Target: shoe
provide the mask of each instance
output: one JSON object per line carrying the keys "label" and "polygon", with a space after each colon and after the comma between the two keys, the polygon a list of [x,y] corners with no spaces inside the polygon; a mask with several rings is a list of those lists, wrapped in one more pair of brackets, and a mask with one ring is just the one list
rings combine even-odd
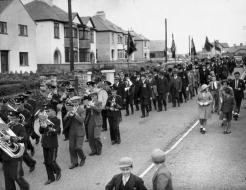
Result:
{"label": "shoe", "polygon": [[88,155],[91,156],[97,155],[96,154],[96,152],[92,152]]}
{"label": "shoe", "polygon": [[101,156],[101,150],[99,150],[96,154],[99,156],[100,154]]}
{"label": "shoe", "polygon": [[59,181],[61,177],[61,170],[60,172],[56,174],[56,181]]}
{"label": "shoe", "polygon": [[82,158],[84,159],[81,159],[79,166],[82,167],[85,163],[86,157]]}
{"label": "shoe", "polygon": [[134,113],[132,110],[131,114],[133,115]]}
{"label": "shoe", "polygon": [[222,133],[227,134],[227,132],[225,131]]}
{"label": "shoe", "polygon": [[144,114],[143,116],[142,114],[141,118],[145,118]]}
{"label": "shoe", "polygon": [[73,164],[75,165],[72,165],[68,168],[71,169],[75,169],[73,168],[78,167],[78,164]]}
{"label": "shoe", "polygon": [[56,180],[52,180],[48,179],[44,184],[44,185],[48,185],[55,181]]}
{"label": "shoe", "polygon": [[163,110],[157,110],[157,112],[161,112]]}
{"label": "shoe", "polygon": [[35,169],[36,161],[34,165],[30,167],[29,171],[30,173],[34,171]]}
{"label": "shoe", "polygon": [[165,108],[164,108],[166,112],[167,110],[166,106]]}
{"label": "shoe", "polygon": [[114,141],[112,141],[111,144],[112,145],[116,144],[116,142]]}
{"label": "shoe", "polygon": [[226,131],[226,134],[230,134],[232,132],[230,131]]}
{"label": "shoe", "polygon": [[121,142],[121,140],[119,140],[118,139],[117,144],[120,144]]}
{"label": "shoe", "polygon": [[101,130],[102,132],[107,131],[107,129],[103,129]]}
{"label": "shoe", "polygon": [[129,114],[125,114],[125,116],[129,116]]}
{"label": "shoe", "polygon": [[35,144],[38,145],[40,141],[40,137],[37,137],[36,140]]}

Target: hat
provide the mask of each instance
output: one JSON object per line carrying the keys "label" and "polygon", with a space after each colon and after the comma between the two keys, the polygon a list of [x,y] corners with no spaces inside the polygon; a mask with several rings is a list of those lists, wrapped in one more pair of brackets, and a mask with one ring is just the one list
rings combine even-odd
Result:
{"label": "hat", "polygon": [[45,110],[51,109],[54,110],[54,106],[52,106],[52,105],[48,103],[49,104],[44,104],[43,107],[44,111]]}
{"label": "hat", "polygon": [[110,86],[113,84],[109,81],[104,81],[104,83]]}
{"label": "hat", "polygon": [[31,95],[32,93],[32,91],[28,91],[28,90],[24,93],[27,95]]}
{"label": "hat", "polygon": [[55,85],[51,85],[50,88],[53,89],[57,88],[57,86]]}
{"label": "hat", "polygon": [[23,103],[24,99],[24,97],[20,96],[18,96],[14,98],[14,101],[17,103]]}
{"label": "hat", "polygon": [[145,77],[146,79],[146,75],[144,74],[142,74],[141,77]]}
{"label": "hat", "polygon": [[133,167],[133,160],[129,157],[124,157],[120,159],[119,162],[119,168],[132,167]]}
{"label": "hat", "polygon": [[165,162],[166,158],[166,156],[165,152],[160,149],[155,149],[152,153],[151,155],[152,159],[153,162],[157,164]]}
{"label": "hat", "polygon": [[69,85],[71,86],[68,86],[66,90],[68,91],[66,92],[74,92],[74,90],[75,90],[73,86]]}
{"label": "hat", "polygon": [[207,84],[203,84],[201,87],[201,91],[203,91],[209,87]]}
{"label": "hat", "polygon": [[113,91],[118,89],[117,86],[113,85],[112,87],[111,85],[111,90]]}
{"label": "hat", "polygon": [[95,82],[94,81],[89,81],[86,83],[89,87],[89,85],[93,85],[91,86],[95,85]]}
{"label": "hat", "polygon": [[114,80],[119,80],[119,78],[120,77],[116,76],[115,75]]}
{"label": "hat", "polygon": [[73,97],[68,100],[70,101],[74,101],[81,100],[83,98],[79,96],[73,96]]}
{"label": "hat", "polygon": [[70,85],[70,81],[66,81],[62,83],[61,86],[62,87],[66,87]]}
{"label": "hat", "polygon": [[240,76],[240,73],[238,71],[234,73],[234,75],[239,74]]}

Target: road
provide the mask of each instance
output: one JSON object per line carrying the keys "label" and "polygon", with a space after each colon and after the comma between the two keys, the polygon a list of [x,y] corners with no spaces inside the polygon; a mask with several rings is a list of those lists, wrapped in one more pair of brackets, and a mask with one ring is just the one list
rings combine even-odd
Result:
{"label": "road", "polygon": [[[140,112],[137,112],[133,115],[126,117],[123,116],[123,120],[120,124],[121,138],[123,142],[119,145],[111,145],[109,135],[109,131],[102,133],[103,152],[101,156],[89,157],[90,150],[87,142],[84,143],[84,151],[87,157],[85,166],[69,170],[68,168],[70,164],[68,146],[68,142],[63,140],[63,136],[59,136],[59,141],[58,162],[62,169],[62,179],[45,187],[43,184],[47,179],[45,168],[43,164],[43,155],[41,145],[36,146],[36,153],[33,158],[37,160],[36,170],[31,174],[24,163],[25,177],[31,185],[31,189],[36,190],[53,190],[57,189],[62,190],[68,189],[75,190],[102,190],[113,175],[119,172],[117,165],[119,159],[123,156],[129,156],[133,158],[134,162],[134,167],[133,172],[139,175],[151,164],[150,155],[153,149],[160,148],[166,150],[178,140],[197,119],[197,107],[195,99],[183,104],[180,108],[173,108],[168,103],[168,111],[158,112],[152,111],[149,117],[140,120]],[[241,119],[233,124],[232,134],[228,135],[223,135],[222,130],[218,125],[218,116],[214,115],[209,124],[207,135],[201,135],[197,127],[179,144],[177,148],[168,154],[167,159],[167,164],[173,175],[174,187],[181,190],[186,189],[203,190],[224,189],[232,190],[237,189],[245,189],[246,166],[244,161],[246,157],[246,146],[245,137],[246,133],[245,124],[245,110],[242,110]],[[151,189],[151,180],[155,167],[143,178],[148,189]],[[2,170],[0,168],[0,189],[4,189]],[[38,129],[37,123],[34,129]]]}

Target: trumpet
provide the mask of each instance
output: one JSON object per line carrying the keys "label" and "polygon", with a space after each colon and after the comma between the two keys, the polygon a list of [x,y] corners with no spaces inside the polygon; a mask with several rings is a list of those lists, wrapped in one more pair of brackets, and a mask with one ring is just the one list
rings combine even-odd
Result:
{"label": "trumpet", "polygon": [[48,116],[46,111],[44,110],[45,111],[40,111],[38,114],[39,122],[40,126],[46,128],[48,126],[54,126],[55,124],[48,119]]}
{"label": "trumpet", "polygon": [[11,157],[14,158],[18,158],[22,156],[24,152],[25,148],[24,143],[11,142],[10,138],[13,138],[17,140],[17,141],[23,139],[18,137],[15,134],[9,127],[10,124],[15,124],[13,123],[4,124],[6,123],[0,118],[0,148],[7,154]]}

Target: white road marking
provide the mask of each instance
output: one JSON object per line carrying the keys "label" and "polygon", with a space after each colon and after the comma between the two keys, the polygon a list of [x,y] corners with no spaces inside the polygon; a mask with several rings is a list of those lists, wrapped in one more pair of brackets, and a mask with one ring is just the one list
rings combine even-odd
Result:
{"label": "white road marking", "polygon": [[[169,153],[176,148],[181,141],[196,127],[199,123],[199,120],[197,120],[189,129],[188,131],[187,129],[187,132],[183,134],[181,138],[170,148],[164,153],[167,154]],[[140,174],[139,177],[143,178],[155,165],[153,162],[149,167]],[[246,70],[245,69],[241,76],[241,79],[243,79],[243,78],[246,74]]]}
{"label": "white road marking", "polygon": [[[178,141],[165,152],[165,154],[168,154],[169,153],[176,148],[181,141],[197,126],[199,122],[199,120],[198,120],[184,133]],[[139,175],[139,177],[143,178],[155,165],[153,162],[148,168]]]}

